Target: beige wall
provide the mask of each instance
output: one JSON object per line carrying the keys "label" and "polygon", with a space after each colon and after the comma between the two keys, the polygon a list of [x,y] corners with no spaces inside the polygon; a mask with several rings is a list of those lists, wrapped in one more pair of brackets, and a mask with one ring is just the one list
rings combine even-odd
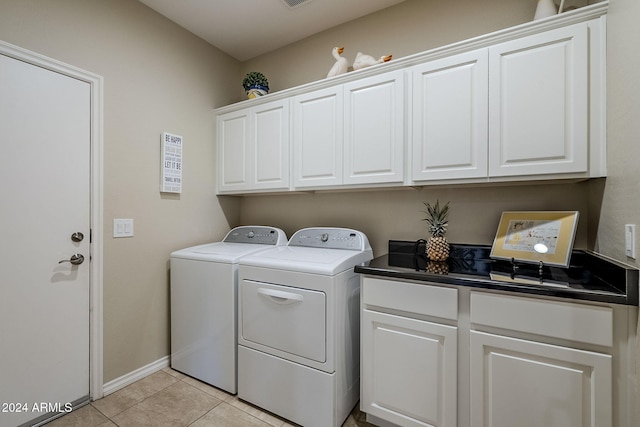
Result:
{"label": "beige wall", "polygon": [[[220,202],[214,193],[214,120],[212,109],[232,102],[234,93],[227,83],[237,78],[239,63],[137,2],[128,0],[0,0],[0,39],[104,76],[104,380],[108,382],[169,354],[168,256],[172,250],[222,237],[238,217],[238,201],[231,199]],[[159,193],[160,135],[164,130],[184,136],[184,187],[181,195],[164,196]],[[134,218],[136,235],[132,238],[116,239],[111,238],[113,218]]]}
{"label": "beige wall", "polygon": [[426,226],[423,201],[433,202],[437,199],[451,202],[449,230],[447,234],[449,241],[461,243],[490,244],[495,236],[501,211],[506,210],[579,210],[581,215],[576,240],[576,247],[587,247],[587,185],[582,184],[558,185],[515,186],[491,188],[476,187],[460,188],[431,188],[398,190],[328,193],[324,192],[273,196],[252,196],[243,198],[241,208],[241,222],[271,224],[282,228],[289,236],[298,229],[311,226],[351,227],[363,231],[369,238],[375,255],[386,254],[389,239],[412,240],[429,237]]}

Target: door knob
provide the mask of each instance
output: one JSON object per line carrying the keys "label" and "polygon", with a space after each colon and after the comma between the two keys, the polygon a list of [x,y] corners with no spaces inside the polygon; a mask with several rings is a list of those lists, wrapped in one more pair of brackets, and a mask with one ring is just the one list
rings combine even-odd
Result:
{"label": "door knob", "polygon": [[84,238],[84,236],[82,232],[76,232],[71,235],[71,240],[74,242],[81,242]]}
{"label": "door knob", "polygon": [[83,263],[84,261],[84,256],[80,254],[73,254],[69,260],[63,260],[59,261],[59,264],[63,263],[68,262],[74,265],[78,265]]}

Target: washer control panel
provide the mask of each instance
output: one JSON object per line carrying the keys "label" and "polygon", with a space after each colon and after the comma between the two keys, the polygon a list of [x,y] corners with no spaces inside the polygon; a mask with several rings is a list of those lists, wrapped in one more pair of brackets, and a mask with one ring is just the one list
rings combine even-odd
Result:
{"label": "washer control panel", "polygon": [[300,246],[318,248],[341,249],[364,251],[370,249],[370,246],[367,237],[361,232],[356,230],[344,228],[307,228],[296,231],[289,242],[288,246]]}
{"label": "washer control panel", "polygon": [[255,226],[241,226],[233,229],[227,234],[223,241],[229,243],[265,244],[266,245],[281,245],[286,244],[287,240],[286,235],[283,231],[275,227]]}

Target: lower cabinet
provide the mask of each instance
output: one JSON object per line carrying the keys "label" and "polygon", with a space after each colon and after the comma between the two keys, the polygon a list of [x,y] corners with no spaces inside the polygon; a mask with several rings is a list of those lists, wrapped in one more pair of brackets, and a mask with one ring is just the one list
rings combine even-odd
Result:
{"label": "lower cabinet", "polygon": [[480,292],[470,292],[470,399],[472,427],[542,426],[549,427],[592,427],[613,425],[612,408],[612,370],[614,338],[614,307],[586,303],[578,304]]}
{"label": "lower cabinet", "polygon": [[457,328],[455,327],[372,311],[364,310],[362,314],[362,326],[367,330],[363,334],[361,343],[363,354],[369,355],[361,361],[363,374],[361,404],[362,410],[380,418],[405,426],[456,426],[456,418],[457,366],[456,362],[457,336]]}
{"label": "lower cabinet", "polygon": [[612,355],[603,354],[479,332],[471,331],[470,349],[471,373],[471,427],[503,427],[526,426],[565,427],[612,426]]}
{"label": "lower cabinet", "polygon": [[502,293],[427,282],[382,279],[377,276],[363,275],[361,290],[361,410],[367,414],[367,421],[382,426],[529,427],[635,427],[635,380],[637,307],[598,303],[544,299],[520,294]]}
{"label": "lower cabinet", "polygon": [[[456,289],[416,284],[369,277],[363,279],[361,290],[362,307],[361,326],[361,410],[377,418],[402,426],[457,427],[457,346],[458,334],[456,325],[458,294]],[[432,318],[424,320],[430,312]]]}

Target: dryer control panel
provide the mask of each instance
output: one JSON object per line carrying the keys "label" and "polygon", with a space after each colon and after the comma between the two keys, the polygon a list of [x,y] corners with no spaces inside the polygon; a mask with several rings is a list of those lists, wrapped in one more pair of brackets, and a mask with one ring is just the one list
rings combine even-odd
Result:
{"label": "dryer control panel", "polygon": [[286,244],[287,240],[286,235],[283,231],[275,227],[255,226],[241,226],[233,229],[227,234],[223,241],[229,243],[263,244],[268,245],[281,245]]}
{"label": "dryer control panel", "polygon": [[341,249],[364,251],[371,249],[366,235],[358,230],[343,228],[317,228],[307,228],[299,230],[291,237],[288,246],[300,246],[318,248]]}

